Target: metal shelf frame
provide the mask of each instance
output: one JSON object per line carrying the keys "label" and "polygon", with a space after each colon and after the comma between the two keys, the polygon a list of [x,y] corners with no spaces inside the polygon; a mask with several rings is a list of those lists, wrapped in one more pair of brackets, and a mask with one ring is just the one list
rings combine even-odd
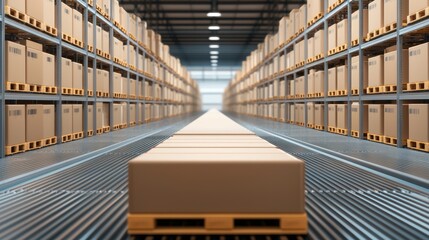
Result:
{"label": "metal shelf frame", "polygon": [[[289,119],[289,113],[287,108],[287,104],[316,102],[324,104],[324,114],[325,132],[328,128],[328,103],[344,103],[348,105],[347,114],[347,123],[350,129],[351,123],[351,104],[355,102],[359,103],[360,109],[359,121],[360,139],[364,138],[363,134],[364,104],[371,102],[392,102],[397,104],[397,139],[402,139],[403,119],[404,114],[403,109],[403,105],[405,101],[429,101],[429,92],[403,92],[402,89],[402,47],[397,48],[397,83],[398,89],[396,93],[386,94],[375,94],[371,95],[363,93],[363,57],[367,50],[390,43],[393,45],[402,46],[404,37],[411,33],[425,28],[429,28],[429,19],[425,19],[407,26],[403,27],[401,16],[403,9],[397,8],[396,16],[398,28],[393,32],[386,34],[367,42],[364,41],[363,30],[363,17],[360,17],[359,28],[359,44],[351,48],[351,15],[357,8],[361,16],[363,16],[363,9],[367,7],[369,0],[347,0],[328,13],[326,13],[328,8],[328,1],[324,1],[324,9],[325,15],[315,23],[309,27],[305,27],[305,30],[281,48],[272,54],[249,72],[243,76],[241,80],[229,86],[232,89],[243,80],[247,78],[253,73],[268,65],[277,57],[287,54],[287,49],[291,49],[298,42],[304,40],[304,55],[306,60],[308,57],[308,48],[307,41],[313,34],[316,29],[324,29],[324,58],[287,72],[239,91],[230,92],[223,97],[227,105],[242,105],[243,103],[235,103],[231,101],[239,94],[256,89],[258,99],[269,99],[271,96],[266,96],[264,91],[261,91],[262,95],[257,89],[271,84],[275,84],[274,89],[278,89],[278,92],[273,92],[274,96],[279,96],[280,88],[280,81],[285,81],[284,90],[287,96],[289,92],[289,80],[296,79],[297,75],[305,77],[304,88],[306,94],[308,89],[308,74],[309,70],[317,67],[324,70],[324,97],[320,98],[295,99],[262,101],[255,103],[259,105],[274,103],[278,103],[279,108],[278,113],[279,118]],[[347,15],[348,23],[348,35],[347,44],[348,48],[344,51],[327,57],[328,47],[328,30],[329,24],[332,19],[339,14]],[[330,65],[335,65],[338,60],[344,61],[348,68],[348,95],[339,97],[328,97],[328,70]],[[358,55],[360,56],[359,82],[361,91],[358,96],[351,95],[351,58]],[[284,103],[284,112],[285,116],[280,116],[281,111],[280,108],[282,103]],[[260,116],[264,115],[257,106],[256,114]],[[307,114],[307,110],[305,110],[304,123],[308,123]],[[397,0],[397,6],[401,6],[402,0]],[[397,147],[402,147],[401,141],[398,141]]]}
{"label": "metal shelf frame", "polygon": [[[65,1],[56,1],[55,5],[56,13],[56,26],[59,34],[55,37],[44,33],[4,15],[5,4],[5,0],[0,0],[0,86],[0,128],[2,133],[0,137],[0,158],[5,157],[5,148],[6,144],[5,135],[6,129],[5,114],[6,101],[49,101],[55,103],[56,111],[56,134],[60,144],[62,133],[62,126],[61,112],[63,102],[75,102],[82,103],[83,107],[83,129],[85,137],[87,137],[88,123],[88,105],[97,103],[98,102],[110,104],[110,112],[113,113],[113,102],[124,102],[128,104],[135,104],[135,118],[137,123],[141,115],[141,120],[145,120],[144,105],[156,103],[162,106],[171,104],[178,105],[178,103],[171,103],[166,99],[164,99],[164,88],[171,88],[164,83],[165,75],[160,76],[161,81],[149,77],[115,63],[113,59],[105,59],[88,50],[88,29],[87,24],[91,15],[93,25],[96,26],[102,23],[103,28],[109,31],[110,38],[109,49],[112,56],[114,52],[113,37],[119,35],[125,44],[133,45],[135,49],[136,68],[139,64],[138,54],[143,53],[143,59],[149,58],[155,63],[185,83],[185,87],[190,86],[191,92],[173,90],[190,97],[195,101],[199,101],[198,91],[198,87],[195,87],[162,61],[150,53],[118,28],[110,21],[96,11],[96,7],[97,0],[95,0],[92,7],[82,0],[73,0],[83,8],[82,14],[83,18],[83,37],[84,47],[83,49],[63,41],[61,37],[62,30],[61,15],[61,3]],[[5,44],[6,27],[10,27],[18,30],[42,40],[43,41],[55,46],[56,52],[56,85],[58,89],[58,93],[53,95],[32,93],[8,92],[5,89],[6,82],[5,76]],[[66,50],[82,57],[83,73],[83,80],[84,96],[70,96],[61,94],[61,60],[64,50]],[[161,89],[161,101],[156,102],[136,99],[119,99],[113,98],[113,74],[115,68],[125,72],[128,83],[127,95],[130,96],[130,79],[136,80],[136,96],[144,95],[145,91],[145,86],[144,81],[149,81],[160,85]],[[88,73],[86,69],[90,66],[93,70],[93,90],[97,89],[96,82],[96,73],[97,65],[101,63],[107,66],[110,74],[109,83],[110,87],[109,91],[111,97],[107,98],[97,98],[94,90],[94,96],[87,96],[88,82]],[[160,111],[160,118],[166,117],[168,109],[161,108]],[[94,26],[93,31],[93,41],[92,46],[96,47],[96,29]],[[94,109],[93,114],[93,129],[96,129],[96,112]],[[127,122],[129,125],[131,117],[130,111],[127,111]],[[110,7],[112,14],[111,18],[113,19],[114,9],[113,0]],[[113,129],[113,115],[110,113],[110,120],[111,129]],[[155,84],[152,84],[152,93],[155,93]],[[139,104],[143,104],[143,112],[140,111]],[[195,105],[188,102],[179,105]],[[147,67],[143,61],[143,67],[146,72]],[[130,55],[127,51],[127,59],[130,60]],[[142,82],[140,90],[138,82]]]}

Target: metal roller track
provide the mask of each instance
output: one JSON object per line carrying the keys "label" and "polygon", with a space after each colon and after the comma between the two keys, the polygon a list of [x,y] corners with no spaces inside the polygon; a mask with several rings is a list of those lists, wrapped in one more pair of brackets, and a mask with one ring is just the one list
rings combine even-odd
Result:
{"label": "metal roller track", "polygon": [[[127,239],[126,217],[128,201],[127,178],[127,165],[128,161],[153,147],[167,138],[191,120],[179,122],[170,128],[145,139],[81,163],[0,193],[0,239]],[[324,155],[290,143],[259,128],[240,122],[259,135],[286,151],[306,161],[306,179],[307,209],[310,227],[310,237],[314,239],[428,239],[428,192],[413,188],[347,163],[342,162]],[[192,237],[154,237],[147,240],[185,240],[214,239],[283,240],[284,238],[272,237],[214,237],[210,238]]]}

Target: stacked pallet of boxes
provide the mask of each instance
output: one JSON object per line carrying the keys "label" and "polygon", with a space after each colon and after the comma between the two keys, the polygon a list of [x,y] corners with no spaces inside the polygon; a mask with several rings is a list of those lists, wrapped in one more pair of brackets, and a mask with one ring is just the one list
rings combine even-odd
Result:
{"label": "stacked pallet of boxes", "polygon": [[[307,19],[302,19],[302,7],[294,9],[280,20],[278,33],[269,34],[246,59],[237,73],[225,90],[224,99],[224,109],[242,114],[268,118],[338,134],[356,137],[391,145],[404,146],[419,150],[428,151],[429,143],[425,136],[416,136],[416,128],[411,119],[422,111],[425,120],[426,113],[425,108],[428,104],[429,74],[427,67],[429,60],[429,44],[425,35],[429,28],[429,23],[425,19],[429,17],[429,1],[386,1],[382,0],[362,1],[330,1],[312,1],[307,6]],[[403,38],[404,46],[395,46],[399,37]],[[301,22],[305,21],[306,25],[303,32]],[[401,16],[396,14],[400,8]],[[301,110],[304,103],[304,114]],[[401,32],[397,23],[401,25]],[[270,88],[275,89],[272,94]],[[426,126],[428,122],[421,122]]]}
{"label": "stacked pallet of boxes", "polygon": [[[90,4],[94,11],[83,11],[87,5],[82,2],[45,0],[41,1],[19,0],[21,1],[5,1],[5,15],[17,22],[13,30],[7,26],[5,34],[9,41],[5,41],[5,86],[2,90],[8,98],[3,109],[8,113],[5,119],[6,141],[2,147],[7,155],[25,151],[108,132],[117,128],[117,118],[114,111],[116,104],[120,105],[119,128],[133,126],[137,124],[197,111],[200,107],[198,85],[191,78],[179,60],[170,55],[168,46],[162,44],[160,35],[146,28],[146,23],[136,16],[128,13],[120,7],[117,0],[97,1],[96,7]],[[48,36],[39,37],[40,34],[59,36],[62,43],[62,56],[56,58],[60,43],[52,42]],[[61,32],[57,32],[55,18],[58,5],[62,11],[58,13],[61,19]],[[55,99],[59,95],[63,95],[63,102],[57,103]],[[18,24],[33,26],[31,31]],[[21,99],[27,93],[38,93]],[[106,23],[113,21],[114,28]],[[19,134],[11,134],[19,129]],[[35,36],[34,29],[38,31]]]}

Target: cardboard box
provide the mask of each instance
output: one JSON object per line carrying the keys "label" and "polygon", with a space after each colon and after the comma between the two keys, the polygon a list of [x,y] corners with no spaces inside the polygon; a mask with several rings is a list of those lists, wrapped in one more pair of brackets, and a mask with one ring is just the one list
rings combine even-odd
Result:
{"label": "cardboard box", "polygon": [[348,90],[348,78],[347,73],[348,75],[348,69],[347,65],[342,65],[344,66],[338,66],[337,69],[337,90]]}
{"label": "cardboard box", "polygon": [[100,26],[96,26],[96,49],[98,49],[102,51],[103,51],[103,31],[101,27]]}
{"label": "cardboard box", "polygon": [[[384,85],[397,85],[397,49],[392,51],[384,54]],[[403,51],[402,49],[402,75],[401,79],[402,83],[408,83],[408,78],[409,74],[408,69],[409,69],[408,65],[409,61],[408,54],[408,49],[404,49]]]}
{"label": "cardboard box", "polygon": [[102,71],[103,91],[106,93],[110,93],[110,79],[109,81],[110,73],[108,71],[104,70],[102,70]]}
{"label": "cardboard box", "polygon": [[368,59],[368,72],[371,73],[368,77],[368,85],[369,87],[380,86],[384,85],[384,55],[379,55]]}
{"label": "cardboard box", "polygon": [[110,125],[110,104],[108,103],[103,103],[102,108],[102,126],[105,127],[109,127]]}
{"label": "cardboard box", "polygon": [[[384,26],[388,26],[392,24],[397,23],[397,17],[396,19],[398,9],[397,0],[384,0]],[[408,6],[409,8],[409,0],[401,0],[401,20],[407,20],[407,18],[409,11]],[[412,0],[410,1],[414,1],[416,0]],[[391,14],[394,13],[396,14]]]}
{"label": "cardboard box", "polygon": [[311,58],[315,56],[314,51],[314,38],[312,37],[308,39],[307,44],[308,49],[306,50],[308,51],[307,58]]}
{"label": "cardboard box", "polygon": [[98,0],[98,1],[103,3],[103,11],[109,15],[110,17],[111,15],[111,7],[112,3],[111,0]]}
{"label": "cardboard box", "polygon": [[337,127],[343,129],[348,129],[348,118],[347,116],[348,112],[348,108],[347,104],[337,104],[337,117],[336,124],[337,122]]}
{"label": "cardboard box", "polygon": [[409,13],[410,15],[422,10],[428,7],[429,7],[429,0],[413,0],[409,1]]}
{"label": "cardboard box", "polygon": [[129,15],[127,11],[122,7],[120,7],[120,15],[121,23],[120,21],[121,26],[125,28],[126,32],[130,31],[129,30],[128,19]]}
{"label": "cardboard box", "polygon": [[324,30],[322,29],[318,31],[317,31],[314,36],[314,55],[316,56],[320,54],[325,54],[324,39],[325,39],[324,34]]}
{"label": "cardboard box", "polygon": [[42,113],[43,119],[42,118],[43,130],[43,134],[42,139],[45,139],[50,138],[55,136],[55,124],[56,126],[55,119],[55,105],[51,104],[47,105],[42,105],[42,109],[43,109]]}
{"label": "cardboard box", "polygon": [[[43,51],[41,50],[42,46],[41,45],[30,41],[26,41],[26,82],[27,84],[38,85],[43,85]],[[36,45],[34,44],[40,45],[36,48],[32,48]]]}
{"label": "cardboard box", "polygon": [[27,104],[26,107],[26,142],[30,142],[42,140],[43,138],[43,127],[40,126],[43,125],[43,105],[39,104]]}
{"label": "cardboard box", "polygon": [[428,143],[429,141],[429,104],[409,104],[409,139],[416,141],[418,141]]}
{"label": "cardboard box", "polygon": [[329,69],[328,70],[328,91],[333,91],[337,90],[337,71],[336,67],[334,67]]}
{"label": "cardboard box", "polygon": [[[371,32],[378,30],[383,27],[384,27],[384,0],[375,0],[368,4],[368,31]],[[393,15],[396,17],[396,11]]]}
{"label": "cardboard box", "polygon": [[97,102],[96,105],[96,128],[97,130],[102,128],[103,126],[103,103]]}
{"label": "cardboard box", "polygon": [[6,104],[6,111],[5,120],[6,132],[5,136],[6,146],[9,146],[26,143],[26,109],[25,105]]}
{"label": "cardboard box", "polygon": [[[31,17],[36,19],[52,27],[56,26],[55,25],[55,5],[54,0],[26,0],[24,5],[26,9],[21,13],[25,13]],[[18,2],[20,6],[21,9],[21,4],[25,1],[19,0]],[[15,0],[13,2],[17,2],[15,1]]]}
{"label": "cardboard box", "polygon": [[[73,36],[73,9],[63,2],[61,2],[62,10],[61,15],[62,33],[71,36]],[[53,13],[48,13],[51,14]]]}
{"label": "cardboard box", "polygon": [[128,92],[129,85],[128,78],[124,77],[121,77],[121,93],[129,95]]}
{"label": "cardboard box", "polygon": [[129,14],[129,33],[133,35],[135,37],[137,37],[137,16],[133,14]]}
{"label": "cardboard box", "polygon": [[308,21],[306,17],[307,13],[307,6],[308,5],[304,4],[299,8],[299,17],[300,17],[299,21],[299,25],[300,29],[305,28],[306,28],[307,24]]}
{"label": "cardboard box", "polygon": [[331,127],[337,127],[337,104],[328,104],[328,126]]}
{"label": "cardboard box", "polygon": [[412,47],[409,48],[409,79],[408,79],[410,83],[418,82],[429,81],[429,43],[425,43]]}
{"label": "cardboard box", "polygon": [[122,105],[118,103],[114,103],[113,106],[113,125],[116,126],[122,124],[122,109],[121,111]]}
{"label": "cardboard box", "polygon": [[289,85],[289,95],[294,96],[296,93],[296,87],[295,80],[290,80]]}
{"label": "cardboard box", "polygon": [[[359,86],[360,78],[360,65],[359,56],[354,56],[356,57],[352,57],[351,64],[351,89],[360,89],[360,84]],[[365,89],[368,85],[368,57],[364,56],[363,57],[363,88]]]}
{"label": "cardboard box", "polygon": [[384,105],[382,104],[369,104],[368,107],[368,112],[369,110],[368,117],[368,132],[372,134],[380,135],[384,135]]}
{"label": "cardboard box", "polygon": [[118,73],[114,72],[113,75],[113,92],[116,93],[122,93],[122,77],[120,73]]}
{"label": "cardboard box", "polygon": [[[351,25],[351,41],[359,39],[359,35],[360,35],[359,31],[360,17],[359,10],[358,10],[354,12],[351,17],[352,18]],[[362,10],[363,14],[363,20],[362,18],[363,24],[363,30],[362,35],[364,39],[368,33],[368,9],[364,9]]]}
{"label": "cardboard box", "polygon": [[26,68],[16,68],[26,62],[26,47],[18,43],[13,42],[9,41],[5,41],[5,46],[7,50],[5,53],[6,66],[5,67],[5,74],[6,82],[22,83],[26,83]]}
{"label": "cardboard box", "polygon": [[315,93],[315,77],[314,79],[315,70],[313,69],[311,69],[308,74],[307,77],[307,93],[310,94],[311,94]]}
{"label": "cardboard box", "polygon": [[117,59],[122,60],[124,59],[123,42],[115,37],[114,38],[114,58],[119,58]]}
{"label": "cardboard box", "polygon": [[[351,108],[351,130],[354,131],[360,131],[359,126],[360,128],[360,121],[359,117],[360,111],[360,104],[358,103],[352,103]],[[363,106],[363,127],[362,131],[363,133],[367,133],[368,131],[368,106],[369,105],[365,104]]]}
{"label": "cardboard box", "polygon": [[56,86],[55,76],[56,72],[56,68],[55,67],[56,65],[55,56],[51,54],[47,53],[43,53],[42,57],[43,59],[43,85],[48,86]]}
{"label": "cardboard box", "polygon": [[72,62],[71,60],[66,58],[62,58],[61,81],[63,89],[64,88],[73,88],[73,71]]}
{"label": "cardboard box", "polygon": [[5,6],[8,6],[22,13],[26,13],[26,0],[5,0]]}
{"label": "cardboard box", "polygon": [[307,1],[307,14],[308,18],[306,23],[313,19],[315,17],[320,13],[324,13],[324,1],[322,0],[313,0],[311,1]]}
{"label": "cardboard box", "polygon": [[345,44],[347,44],[348,38],[348,19],[343,19],[343,20],[337,23],[337,42],[337,46],[341,46]]}
{"label": "cardboard box", "polygon": [[100,91],[103,92],[104,90],[103,72],[103,70],[99,69],[98,69],[96,71],[96,91]]}
{"label": "cardboard box", "polygon": [[136,121],[136,104],[130,104],[129,107],[129,113],[130,119],[130,123],[135,123]]}
{"label": "cardboard box", "polygon": [[62,107],[62,135],[68,135],[73,133],[73,105],[71,104],[63,104]]}
{"label": "cardboard box", "polygon": [[286,20],[289,18],[285,16],[283,16],[279,22],[279,26],[278,30],[279,36],[279,43],[280,45],[284,43],[287,39],[286,38]]}
{"label": "cardboard box", "polygon": [[130,79],[130,93],[128,94],[132,95],[137,96],[136,91],[136,80],[132,79]]}
{"label": "cardboard box", "polygon": [[[294,33],[300,32],[299,31],[301,26],[300,23],[300,13],[299,9],[293,9],[295,10],[294,13],[293,17],[294,27],[295,32]],[[288,14],[291,16],[292,16],[292,12],[293,10]]]}
{"label": "cardboard box", "polygon": [[73,77],[72,84],[73,88],[78,89],[83,89],[83,71],[82,64],[74,62],[72,63]]}
{"label": "cardboard box", "polygon": [[307,124],[315,124],[315,112],[314,103],[310,102],[308,103],[307,104]]}
{"label": "cardboard box", "polygon": [[[397,138],[398,134],[397,127],[397,113],[398,115],[397,108],[398,108],[397,104],[385,104],[384,107],[384,136],[390,137]],[[402,129],[402,139],[406,140],[407,138],[408,140],[408,136],[409,128],[408,130],[409,122],[409,106],[406,104],[403,105],[403,109],[402,122],[403,122]]]}
{"label": "cardboard box", "polygon": [[318,71],[314,73],[314,92],[317,93],[324,93],[324,71]]}
{"label": "cardboard box", "polygon": [[337,24],[332,24],[334,25],[329,26],[328,31],[328,50],[331,50],[337,47]]}
{"label": "cardboard box", "polygon": [[121,18],[120,13],[121,9],[120,8],[119,1],[117,0],[113,0],[112,18],[115,21],[119,23],[121,22]]}
{"label": "cardboard box", "polygon": [[94,72],[92,68],[88,68],[87,71],[87,89],[91,91],[94,91]]}
{"label": "cardboard box", "polygon": [[109,47],[110,41],[109,43],[110,38],[109,31],[107,31],[103,30],[103,39],[102,43],[103,49],[102,47],[103,52],[110,54],[110,45]]}
{"label": "cardboard box", "polygon": [[72,107],[73,108],[72,119],[73,120],[72,129],[73,133],[78,133],[83,131],[83,113],[82,109],[83,109],[81,104],[73,104]]}
{"label": "cardboard box", "polygon": [[94,105],[88,105],[87,114],[87,130],[89,131],[93,131],[94,129]]}
{"label": "cardboard box", "polygon": [[120,113],[121,117],[121,124],[126,124],[128,125],[129,123],[127,113],[128,115],[128,110],[127,103],[123,103],[122,102],[120,110],[121,109]]}
{"label": "cardboard box", "polygon": [[75,9],[73,9],[73,38],[74,38],[80,41],[83,41],[83,18],[82,13]]}

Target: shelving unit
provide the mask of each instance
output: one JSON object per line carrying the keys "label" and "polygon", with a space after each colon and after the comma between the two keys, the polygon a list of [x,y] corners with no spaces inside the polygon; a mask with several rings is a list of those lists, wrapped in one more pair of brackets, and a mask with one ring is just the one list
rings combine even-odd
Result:
{"label": "shelving unit", "polygon": [[[397,139],[403,139],[402,134],[405,113],[402,110],[405,103],[429,103],[429,91],[403,92],[402,87],[398,87],[396,93],[365,94],[363,82],[363,56],[370,56],[376,53],[383,53],[385,48],[396,45],[401,47],[397,49],[397,76],[402,76],[402,46],[408,47],[428,42],[427,37],[419,39],[415,36],[424,36],[425,33],[429,33],[429,18],[424,19],[406,26],[402,26],[401,7],[397,10],[396,16],[398,28],[392,32],[382,35],[367,42],[364,41],[363,26],[363,17],[359,19],[359,44],[352,47],[351,30],[351,16],[354,11],[359,10],[360,17],[371,1],[367,0],[346,0],[332,10],[328,12],[328,1],[324,1],[324,16],[310,26],[306,26],[304,31],[295,36],[291,41],[282,44],[266,55],[263,60],[253,68],[241,75],[230,83],[224,94],[224,110],[242,113],[248,109],[253,108],[254,113],[249,115],[268,118],[273,120],[286,122],[290,118],[287,105],[297,103],[308,105],[308,103],[318,103],[324,105],[324,131],[328,131],[328,103],[342,103],[348,105],[347,116],[348,136],[351,136],[351,104],[357,102],[360,107],[359,121],[360,125],[360,138],[364,139],[363,126],[364,117],[362,105],[372,103],[384,103],[397,104]],[[275,60],[287,55],[300,41],[304,40],[304,53],[306,61],[308,57],[308,39],[319,29],[324,29],[324,58],[310,62],[306,62],[300,66],[273,73],[266,77],[261,77],[254,82],[243,87],[243,82],[253,74],[269,66]],[[328,56],[328,28],[330,24],[343,18],[348,18],[347,37],[347,47],[344,51]],[[328,68],[343,64],[347,65],[347,94],[343,96],[328,96]],[[324,71],[324,92],[322,97],[310,98],[306,97],[308,93],[308,74],[311,69],[319,69]],[[361,91],[356,95],[351,95],[351,60],[352,56],[360,56],[359,81]],[[304,96],[297,98],[288,98],[288,93],[297,91],[296,84],[290,90],[290,81],[299,77],[304,77]],[[263,89],[246,102],[238,99],[245,94],[259,89]],[[260,106],[271,105],[273,113],[269,114],[270,110],[264,111]],[[269,87],[272,83],[273,95],[268,94],[263,87]],[[307,126],[309,112],[305,111],[303,125]],[[397,77],[397,86],[402,86],[402,77]],[[283,62],[277,64],[287,66],[286,56]],[[400,140],[396,147],[403,147]],[[397,0],[397,5],[401,6],[401,0]],[[313,18],[306,13],[306,19]],[[285,80],[284,86],[279,84]],[[282,92],[286,93],[280,96]]]}
{"label": "shelving unit", "polygon": [[[137,104],[143,104],[142,110],[146,104],[156,104],[161,105],[160,115],[156,120],[173,116],[166,106],[173,105],[186,107],[188,112],[197,111],[200,107],[199,91],[196,82],[180,75],[157,56],[140,43],[132,39],[96,10],[97,1],[93,1],[92,6],[83,0],[63,1],[75,6],[83,11],[83,48],[70,44],[62,39],[61,5],[62,1],[56,1],[56,17],[57,37],[47,34],[3,14],[5,9],[5,1],[1,0],[0,29],[1,60],[0,69],[1,78],[0,85],[0,112],[5,113],[5,107],[7,103],[34,103],[47,102],[55,105],[56,128],[55,133],[60,144],[62,133],[62,118],[61,113],[62,105],[68,103],[78,103],[83,105],[83,131],[87,137],[88,121],[88,105],[94,105],[99,102],[110,104],[110,129],[113,129],[113,102],[124,102],[128,105],[136,103],[135,116],[136,121],[143,119],[140,123],[144,122],[146,112],[140,110]],[[5,41],[11,30],[23,38],[30,38],[46,45],[55,53],[56,61],[56,80],[57,94],[45,94],[25,92],[14,92],[6,91],[5,66]],[[113,57],[107,59],[95,54],[96,38],[96,27],[97,23],[110,33],[109,49],[112,56],[114,51],[113,36],[120,37],[125,44],[134,46],[136,63],[139,64],[138,53],[143,54],[143,59],[148,58],[161,67],[161,74],[158,78],[147,74],[148,66],[143,62],[144,72],[138,72],[128,67],[121,66],[113,61]],[[83,82],[84,96],[62,95],[61,66],[61,60],[64,55],[70,56],[82,63],[83,69]],[[117,99],[113,97],[113,75],[114,71],[120,71],[122,76],[127,78],[127,96],[130,96],[130,79],[136,80],[136,98]],[[109,81],[109,97],[98,97],[95,92],[97,88],[96,73],[97,66],[101,69],[107,70],[110,74]],[[153,93],[155,89],[155,83],[161,87],[161,97],[156,99],[144,97],[145,89],[145,81],[151,82]],[[6,145],[5,136],[6,129],[5,122],[5,114],[0,114],[0,127],[2,134],[0,140],[0,158],[5,156],[5,149]],[[165,89],[169,89],[177,93],[187,96],[188,101],[178,101],[164,96]],[[87,24],[90,19],[93,25],[93,52],[88,51],[88,29]],[[183,90],[165,81],[167,72],[181,81],[184,85]],[[88,96],[88,67],[93,68],[93,86],[94,92],[93,96]],[[96,111],[93,111],[94,131],[96,128]],[[128,124],[131,112],[127,111]],[[127,61],[131,57],[126,51]],[[113,13],[114,4],[112,0],[111,7]],[[142,82],[140,90],[138,82]],[[153,113],[155,107],[151,105]],[[137,36],[137,30],[133,35]]]}

